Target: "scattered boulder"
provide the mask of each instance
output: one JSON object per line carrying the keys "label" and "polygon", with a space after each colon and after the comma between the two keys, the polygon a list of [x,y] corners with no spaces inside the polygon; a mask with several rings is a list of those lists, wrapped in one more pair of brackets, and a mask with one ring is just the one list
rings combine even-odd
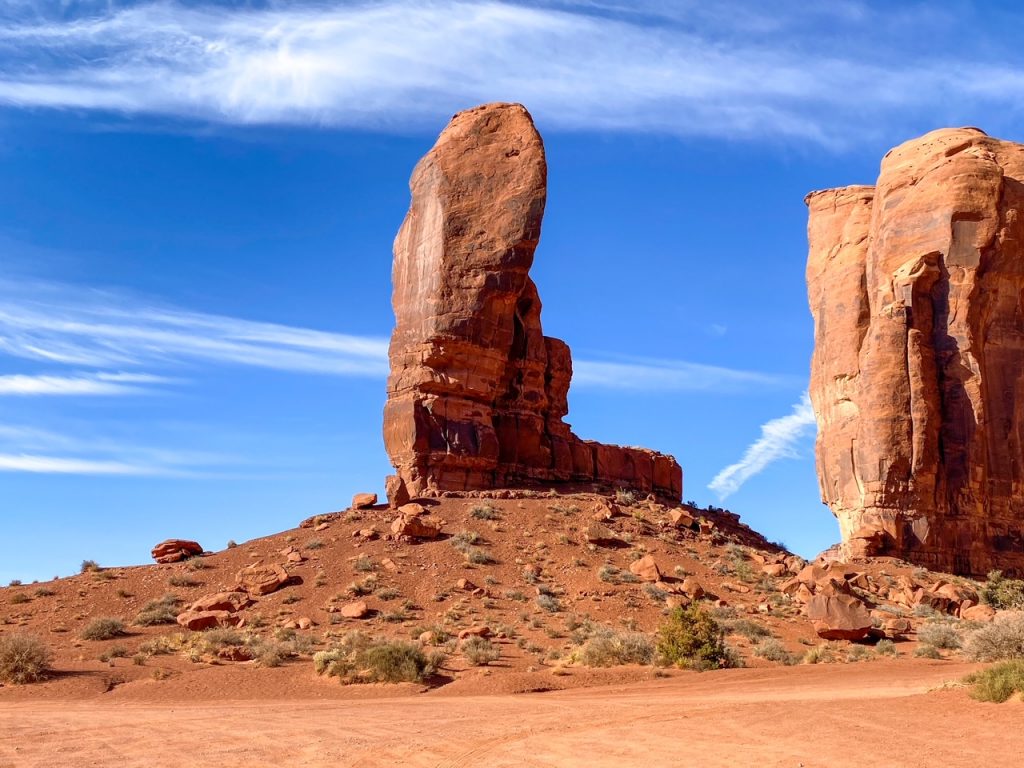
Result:
{"label": "scattered boulder", "polygon": [[356,510],[367,509],[376,505],[378,498],[376,493],[358,493],[353,496],[351,507]]}
{"label": "scattered boulder", "polygon": [[151,555],[156,562],[162,564],[176,563],[192,557],[201,555],[204,551],[202,546],[197,542],[189,540],[175,539],[168,539],[156,545],[151,551]]}
{"label": "scattered boulder", "polygon": [[395,475],[388,475],[385,481],[385,490],[389,505],[393,509],[397,509],[410,501],[410,496],[405,484],[399,476]]}
{"label": "scattered boulder", "polygon": [[670,511],[669,516],[671,524],[676,527],[691,529],[696,522],[691,514],[683,508],[678,508]]}
{"label": "scattered boulder", "polygon": [[226,610],[210,610],[204,611],[186,610],[177,616],[177,623],[182,626],[192,631],[202,631],[217,627],[233,627],[240,626],[243,622],[242,617]]}
{"label": "scattered boulder", "polygon": [[492,636],[493,634],[492,630],[487,625],[478,625],[462,630],[458,633],[458,639],[465,639],[469,637],[478,637],[487,638]]}
{"label": "scattered boulder", "polygon": [[662,580],[662,574],[653,556],[649,555],[645,556],[632,562],[629,567],[630,572],[637,576],[641,581],[654,583]]}
{"label": "scattered boulder", "polygon": [[246,592],[240,590],[215,593],[201,597],[189,605],[186,610],[198,612],[217,611],[226,611],[234,614],[252,605],[253,601]]}
{"label": "scattered boulder", "polygon": [[599,546],[603,545],[608,546],[616,544],[620,541],[611,529],[595,521],[588,525],[585,531],[584,535],[587,542]]}
{"label": "scattered boulder", "polygon": [[681,587],[683,592],[689,597],[695,600],[703,598],[706,594],[705,590],[699,581],[692,577],[686,577],[683,581]]}
{"label": "scattered boulder", "polygon": [[852,595],[838,594],[833,595],[817,594],[812,596],[807,605],[807,614],[820,638],[834,640],[861,640],[867,637],[873,628],[873,621],[864,603]]}
{"label": "scattered boulder", "polygon": [[989,622],[995,619],[996,612],[991,606],[983,604],[968,607],[960,611],[960,618],[965,620],[979,622]]}
{"label": "scattered boulder", "polygon": [[370,611],[366,601],[356,601],[342,606],[340,612],[342,616],[346,618],[361,619],[366,617]]}
{"label": "scattered boulder", "polygon": [[250,594],[259,596],[272,593],[288,582],[291,574],[282,566],[273,564],[254,563],[242,569],[236,575],[236,584]]}
{"label": "scattered boulder", "polygon": [[394,535],[398,537],[404,537],[428,539],[434,539],[441,535],[441,529],[425,521],[419,515],[410,517],[403,515],[394,520],[391,526],[391,530]]}

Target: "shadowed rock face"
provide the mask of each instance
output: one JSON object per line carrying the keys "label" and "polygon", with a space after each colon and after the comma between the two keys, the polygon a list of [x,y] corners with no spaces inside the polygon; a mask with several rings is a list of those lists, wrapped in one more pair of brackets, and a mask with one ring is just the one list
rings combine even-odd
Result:
{"label": "shadowed rock face", "polygon": [[655,452],[579,440],[562,419],[568,413],[567,395],[572,374],[571,353],[565,342],[542,335],[540,298],[529,273],[539,238],[546,197],[546,165],[543,144],[526,109],[517,104],[490,104],[457,114],[413,172],[410,184],[413,201],[394,243],[393,301],[396,323],[390,346],[391,371],[384,415],[384,442],[398,476],[387,483],[392,503],[442,490],[479,490],[536,483],[577,482],[655,492],[679,500],[682,492],[682,472],[673,458]]}
{"label": "shadowed rock face", "polygon": [[893,149],[884,158],[877,184],[810,193],[808,292],[816,329],[810,393],[818,421],[817,462],[822,497],[838,518],[847,555],[893,554],[934,569],[979,576],[992,568],[1024,573],[1024,146],[991,138],[975,128],[937,130]]}

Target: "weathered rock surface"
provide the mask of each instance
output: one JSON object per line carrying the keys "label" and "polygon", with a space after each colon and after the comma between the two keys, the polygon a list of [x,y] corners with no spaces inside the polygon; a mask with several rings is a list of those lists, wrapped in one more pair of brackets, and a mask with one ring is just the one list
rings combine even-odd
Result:
{"label": "weathered rock surface", "polygon": [[855,597],[843,594],[816,594],[810,600],[807,606],[808,617],[812,622],[818,635],[823,639],[844,640],[860,640],[866,638],[873,627],[873,621],[864,604]]}
{"label": "weathered rock surface", "polygon": [[546,197],[546,163],[542,141],[527,111],[517,104],[492,104],[458,113],[411,175],[411,207],[395,240],[393,274],[396,323],[390,346],[391,371],[384,417],[384,443],[398,474],[386,483],[391,504],[397,507],[411,496],[555,482],[596,483],[609,488],[624,487],[680,499],[683,473],[673,457],[642,449],[619,447],[578,439],[564,421],[572,369],[570,350],[564,342],[542,335],[540,297],[529,273],[539,238]]}
{"label": "weathered rock surface", "polygon": [[259,596],[269,594],[277,590],[289,581],[290,575],[284,567],[274,564],[255,563],[240,570],[236,576],[236,584],[251,595]]}
{"label": "weathered rock surface", "polygon": [[173,539],[168,539],[156,545],[151,551],[151,555],[157,563],[165,564],[179,562],[188,558],[201,555],[204,551],[202,546],[197,542],[189,540]]}
{"label": "weathered rock surface", "polygon": [[938,130],[891,150],[883,159],[877,184],[813,192],[806,199],[810,211],[807,280],[816,337],[809,392],[818,420],[817,463],[822,496],[840,522],[844,556],[895,555],[936,570],[978,576],[995,567],[1014,574],[1024,573],[1024,300],[1024,146],[985,136],[978,128]]}

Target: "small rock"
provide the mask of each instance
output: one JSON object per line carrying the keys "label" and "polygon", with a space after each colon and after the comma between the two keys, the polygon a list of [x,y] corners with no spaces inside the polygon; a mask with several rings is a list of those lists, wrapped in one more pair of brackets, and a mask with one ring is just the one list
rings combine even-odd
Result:
{"label": "small rock", "polygon": [[682,508],[670,510],[669,517],[671,524],[676,527],[685,528],[692,528],[695,521],[691,514]]}
{"label": "small rock", "polygon": [[358,493],[353,496],[351,507],[354,509],[366,509],[375,506],[378,498],[376,493]]}
{"label": "small rock", "polygon": [[657,564],[652,555],[644,555],[646,556],[632,562],[629,567],[630,572],[637,576],[642,581],[654,583],[661,580],[662,576]]}
{"label": "small rock", "polygon": [[458,639],[465,639],[469,637],[478,637],[487,638],[492,636],[492,631],[487,625],[478,625],[460,631],[458,634]]}
{"label": "small rock", "polygon": [[356,601],[342,606],[340,613],[343,617],[348,618],[360,619],[366,617],[369,613],[369,609],[365,601]]}
{"label": "small rock", "polygon": [[699,581],[692,577],[686,577],[682,583],[682,591],[693,600],[701,599],[706,593]]}
{"label": "small rock", "polygon": [[270,565],[255,563],[240,570],[235,577],[238,585],[251,595],[264,595],[272,593],[289,581],[290,575],[284,567],[274,564]]}
{"label": "small rock", "polygon": [[177,623],[182,626],[192,631],[201,631],[217,627],[231,627],[238,626],[241,622],[241,617],[224,610],[197,611],[187,610],[177,616]]}
{"label": "small rock", "polygon": [[415,538],[433,539],[438,537],[441,533],[440,528],[431,525],[424,521],[419,517],[412,517],[400,516],[391,525],[391,532],[396,536],[405,536]]}

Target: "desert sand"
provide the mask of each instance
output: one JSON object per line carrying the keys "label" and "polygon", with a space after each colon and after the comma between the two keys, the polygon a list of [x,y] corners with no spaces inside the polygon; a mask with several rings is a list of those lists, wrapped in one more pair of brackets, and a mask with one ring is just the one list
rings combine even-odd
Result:
{"label": "desert sand", "polygon": [[403,697],[390,685],[386,697],[335,701],[305,699],[209,701],[197,687],[194,698],[131,700],[112,691],[108,699],[73,701],[8,701],[0,706],[0,765],[4,768],[75,766],[148,766],[213,765],[225,768],[249,766],[536,766],[792,766],[840,768],[844,766],[1024,766],[1021,702],[997,705],[974,702],[954,682],[975,666],[951,662],[903,661],[690,673],[629,684],[521,694],[451,695],[443,687],[422,695],[402,685]]}

